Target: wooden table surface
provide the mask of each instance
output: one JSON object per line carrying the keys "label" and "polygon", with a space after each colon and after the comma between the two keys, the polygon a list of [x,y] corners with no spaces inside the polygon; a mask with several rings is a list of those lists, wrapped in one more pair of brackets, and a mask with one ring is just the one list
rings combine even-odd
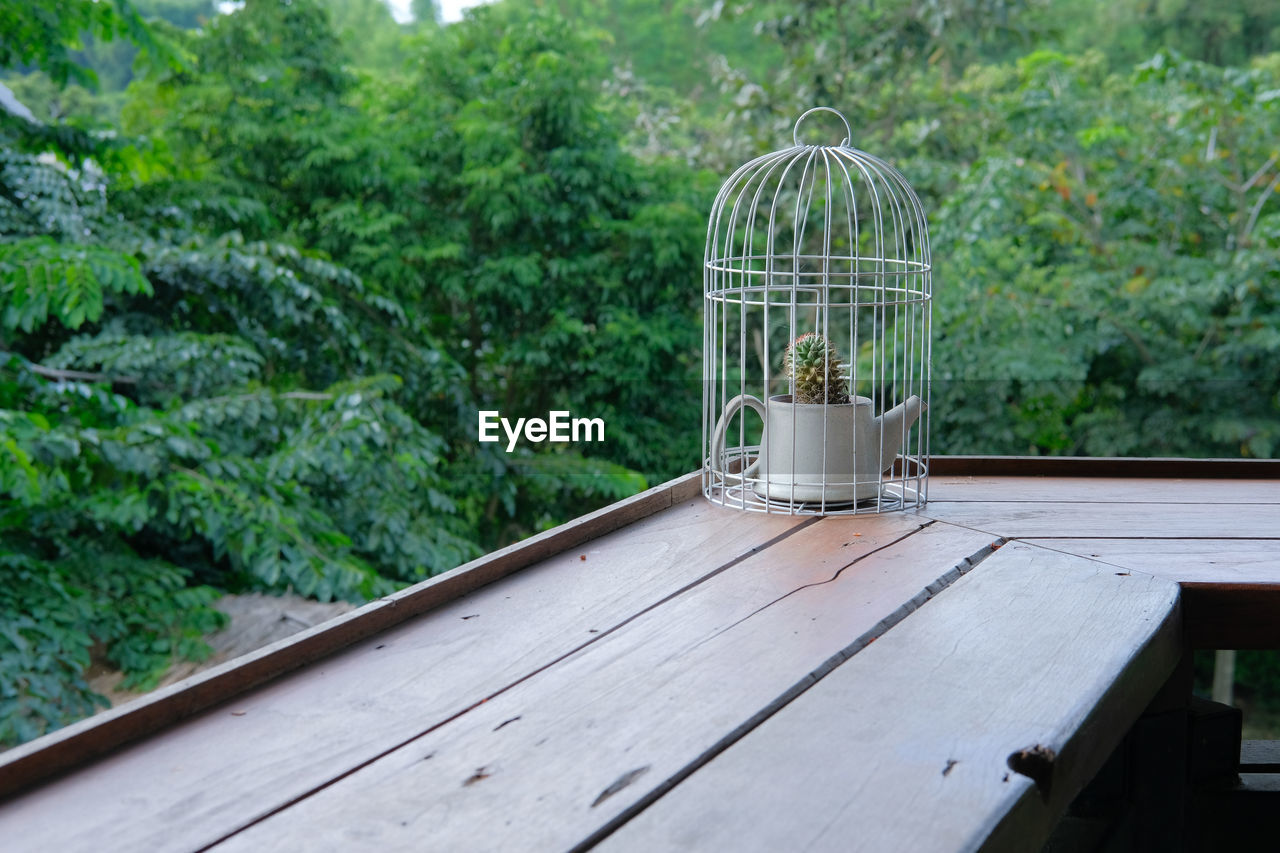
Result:
{"label": "wooden table surface", "polygon": [[1280,481],[1270,479],[934,476],[923,512],[819,519],[739,513],[704,502],[692,474],[137,701],[0,755],[0,847],[7,851],[517,850],[886,851],[1038,850],[1064,810],[1163,686],[1188,647],[1280,647]]}

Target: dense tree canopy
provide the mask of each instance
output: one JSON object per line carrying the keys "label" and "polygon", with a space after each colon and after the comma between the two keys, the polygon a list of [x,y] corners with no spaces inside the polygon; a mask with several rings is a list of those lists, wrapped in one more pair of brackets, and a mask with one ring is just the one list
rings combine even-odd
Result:
{"label": "dense tree canopy", "polygon": [[[1276,456],[1280,444],[1280,170],[1280,13],[1256,0],[1217,4],[1004,0],[569,2],[507,0],[440,27],[434,3],[415,3],[415,21],[400,26],[378,0],[251,0],[227,15],[206,0],[0,3],[0,63],[13,107],[0,109],[0,743],[26,740],[101,705],[84,678],[90,660],[107,660],[139,687],[155,682],[174,659],[208,653],[200,638],[225,620],[211,605],[222,591],[266,590],[363,600],[450,568],[476,555],[698,465],[701,263],[710,200],[728,168],[787,142],[795,115],[817,102],[841,107],[855,127],[855,144],[895,160],[929,208],[935,268],[933,448],[936,452]],[[606,441],[576,445],[479,443],[480,410],[535,418],[557,409],[605,419]]]}

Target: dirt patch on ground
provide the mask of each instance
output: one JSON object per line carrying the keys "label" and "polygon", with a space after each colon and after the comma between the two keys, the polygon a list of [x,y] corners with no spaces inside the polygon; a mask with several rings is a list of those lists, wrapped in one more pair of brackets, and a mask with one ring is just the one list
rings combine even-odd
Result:
{"label": "dirt patch on ground", "polygon": [[[228,627],[204,638],[214,651],[210,658],[200,663],[177,661],[158,686],[171,684],[204,670],[265,646],[353,609],[355,605],[345,602],[323,603],[293,595],[275,596],[259,594],[222,596],[213,606],[230,616]],[[90,688],[108,698],[113,707],[146,694],[116,689],[123,678],[123,674],[96,660],[88,674]]]}

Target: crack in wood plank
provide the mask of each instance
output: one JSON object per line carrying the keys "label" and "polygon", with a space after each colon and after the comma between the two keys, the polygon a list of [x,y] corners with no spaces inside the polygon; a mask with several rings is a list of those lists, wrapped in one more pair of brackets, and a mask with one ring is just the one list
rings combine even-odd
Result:
{"label": "crack in wood plank", "polygon": [[794,595],[808,589],[836,582],[847,569],[873,555],[892,547],[936,523],[931,520],[913,529],[872,550],[860,555],[836,570],[830,578],[801,585],[794,588],[773,600],[761,606],[742,618],[738,619],[696,644],[694,648],[711,641]]}

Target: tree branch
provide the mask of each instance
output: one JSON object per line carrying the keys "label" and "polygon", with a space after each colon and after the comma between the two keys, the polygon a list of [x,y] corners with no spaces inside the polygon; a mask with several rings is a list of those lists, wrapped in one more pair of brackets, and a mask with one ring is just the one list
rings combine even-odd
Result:
{"label": "tree branch", "polygon": [[1262,193],[1252,209],[1250,215],[1241,235],[1241,243],[1247,240],[1254,227],[1261,212],[1263,206],[1267,199],[1280,183],[1280,171],[1276,176]]}
{"label": "tree branch", "polygon": [[136,384],[140,381],[138,377],[128,376],[113,376],[108,374],[52,368],[29,362],[28,367],[32,372],[50,379],[61,380],[72,380],[90,382],[109,382],[115,384]]}

